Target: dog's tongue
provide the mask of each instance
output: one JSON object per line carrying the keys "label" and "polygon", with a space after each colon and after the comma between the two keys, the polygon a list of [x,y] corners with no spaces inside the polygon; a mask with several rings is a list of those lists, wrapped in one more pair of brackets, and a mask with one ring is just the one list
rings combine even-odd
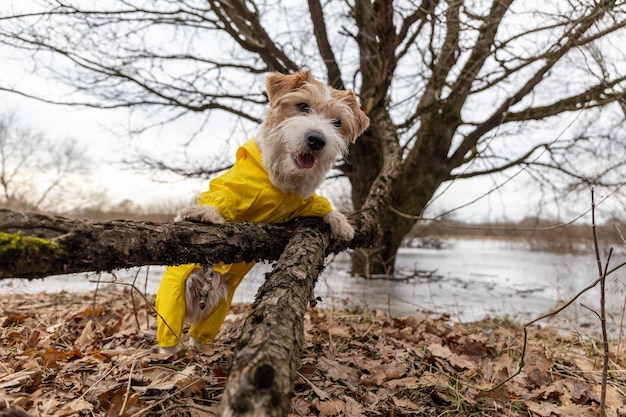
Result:
{"label": "dog's tongue", "polygon": [[297,163],[300,168],[303,168],[308,169],[313,167],[315,163],[315,158],[312,154],[304,153],[306,154],[301,153],[297,153]]}

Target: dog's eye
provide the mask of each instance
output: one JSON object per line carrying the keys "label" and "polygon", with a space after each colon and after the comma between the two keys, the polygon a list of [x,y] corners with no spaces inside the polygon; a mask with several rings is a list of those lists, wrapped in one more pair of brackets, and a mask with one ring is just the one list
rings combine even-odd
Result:
{"label": "dog's eye", "polygon": [[341,120],[339,119],[335,119],[332,121],[333,125],[337,128],[340,128],[341,126]]}
{"label": "dog's eye", "polygon": [[297,107],[300,112],[307,113],[311,112],[310,111],[310,108],[308,104],[306,103],[299,103],[298,102]]}

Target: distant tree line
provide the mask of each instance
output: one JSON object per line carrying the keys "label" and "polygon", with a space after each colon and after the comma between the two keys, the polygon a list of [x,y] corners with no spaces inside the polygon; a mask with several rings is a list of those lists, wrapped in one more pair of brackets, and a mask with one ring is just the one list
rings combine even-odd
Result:
{"label": "distant tree line", "polygon": [[[563,224],[553,219],[544,219],[532,217],[528,217],[515,222],[468,223],[456,220],[450,220],[419,222],[407,236],[403,245],[415,247],[425,246],[436,247],[442,245],[441,239],[454,238],[489,239],[507,240],[526,243],[531,250],[565,253],[588,253],[594,242],[590,223],[581,222]],[[623,236],[626,232],[626,223],[623,218],[611,218],[596,226],[596,230],[601,243],[605,247],[613,246],[617,248],[626,246]]]}

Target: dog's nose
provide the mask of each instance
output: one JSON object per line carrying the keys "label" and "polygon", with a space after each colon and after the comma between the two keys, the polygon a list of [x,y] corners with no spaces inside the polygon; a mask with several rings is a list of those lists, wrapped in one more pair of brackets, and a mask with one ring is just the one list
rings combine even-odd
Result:
{"label": "dog's nose", "polygon": [[312,131],[314,132],[309,132],[306,136],[307,143],[309,148],[316,151],[322,149],[325,145],[325,139],[323,135],[318,132]]}

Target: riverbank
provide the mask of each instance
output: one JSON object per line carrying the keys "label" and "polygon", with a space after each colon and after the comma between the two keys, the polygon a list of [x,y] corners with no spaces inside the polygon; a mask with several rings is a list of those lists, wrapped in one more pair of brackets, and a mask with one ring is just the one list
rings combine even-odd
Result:
{"label": "riverbank", "polygon": [[[419,313],[446,314],[458,323],[470,323],[489,317],[512,318],[517,322],[527,322],[550,312],[563,305],[597,279],[597,266],[593,253],[580,254],[544,252],[532,250],[523,242],[497,239],[443,239],[441,247],[402,248],[398,255],[396,280],[354,278],[349,274],[350,258],[346,252],[329,258],[316,286],[316,295],[321,297],[320,308],[330,309],[362,307],[384,311],[393,317]],[[16,279],[0,281],[0,293],[18,294],[43,292],[94,292],[102,283],[113,282],[135,285],[147,294],[156,294],[164,267],[144,267],[99,274],[93,273],[55,276],[32,281]],[[600,325],[596,312],[600,311],[599,285],[581,296],[564,311],[544,321],[544,325],[557,326],[565,332],[577,331],[596,337],[600,331]],[[623,329],[626,291],[621,270],[607,278],[605,303],[608,330],[616,338]],[[272,265],[259,263],[255,266],[240,285],[235,295],[235,302],[251,303]],[[613,253],[612,264],[616,265],[623,261],[624,254]]]}
{"label": "riverbank", "polygon": [[[523,331],[516,322],[489,320],[465,324],[454,323],[445,315],[416,314],[393,318],[384,313],[363,309],[311,309],[306,317],[304,342],[290,416],[500,416],[599,416],[602,347],[598,341],[575,334],[564,335],[545,329],[530,328],[524,366],[519,374],[498,388],[489,390],[518,371],[523,345]],[[158,354],[154,349],[154,314],[148,306],[152,302],[126,290],[103,288],[91,293],[18,294],[0,296],[2,332],[0,338],[0,410],[9,406],[22,409],[34,416],[77,416],[87,414],[95,416],[210,416],[215,414],[241,325],[249,309],[248,304],[236,304],[216,341],[197,350],[188,350],[179,358]],[[626,370],[625,345],[616,341],[610,344],[611,353],[606,408],[608,416],[625,416]]]}

